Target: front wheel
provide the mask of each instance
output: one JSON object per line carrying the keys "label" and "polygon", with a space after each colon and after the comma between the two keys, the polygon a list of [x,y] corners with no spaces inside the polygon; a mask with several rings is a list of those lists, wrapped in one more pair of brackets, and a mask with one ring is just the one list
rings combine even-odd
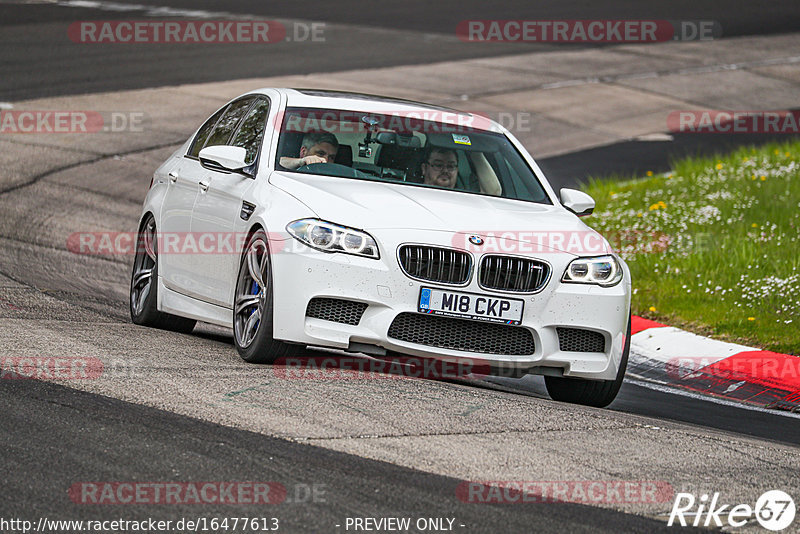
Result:
{"label": "front wheel", "polygon": [[631,336],[631,320],[629,316],[629,318],[621,362],[615,380],[590,380],[559,377],[545,376],[545,382],[548,393],[553,400],[602,408],[608,406],[616,398],[624,378],[630,350]]}
{"label": "front wheel", "polygon": [[273,339],[273,284],[267,236],[263,230],[258,230],[251,235],[246,244],[245,253],[241,259],[235,294],[233,323],[235,345],[241,357],[249,363],[273,363],[277,358],[285,356],[289,353],[290,345]]}

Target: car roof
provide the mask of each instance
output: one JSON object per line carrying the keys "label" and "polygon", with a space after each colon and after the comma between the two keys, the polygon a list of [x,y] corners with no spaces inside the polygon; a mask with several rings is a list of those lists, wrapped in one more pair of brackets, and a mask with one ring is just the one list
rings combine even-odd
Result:
{"label": "car roof", "polygon": [[[337,109],[387,114],[417,112],[422,113],[421,118],[429,118],[434,121],[449,124],[464,124],[465,120],[473,119],[469,123],[477,129],[500,133],[504,133],[501,127],[484,115],[477,115],[452,108],[399,98],[352,92],[333,90],[296,88],[273,88],[269,90],[278,91],[286,97],[287,107],[300,107],[324,109]],[[268,90],[268,88],[252,92],[256,93]]]}

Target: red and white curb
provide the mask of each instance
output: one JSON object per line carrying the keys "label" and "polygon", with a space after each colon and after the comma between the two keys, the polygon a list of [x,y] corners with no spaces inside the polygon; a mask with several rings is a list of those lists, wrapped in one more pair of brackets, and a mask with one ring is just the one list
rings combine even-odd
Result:
{"label": "red and white curb", "polygon": [[738,344],[714,340],[639,317],[634,316],[632,322],[631,349],[627,375],[652,382],[673,386],[703,394],[758,406],[800,412],[800,357],[767,351]]}

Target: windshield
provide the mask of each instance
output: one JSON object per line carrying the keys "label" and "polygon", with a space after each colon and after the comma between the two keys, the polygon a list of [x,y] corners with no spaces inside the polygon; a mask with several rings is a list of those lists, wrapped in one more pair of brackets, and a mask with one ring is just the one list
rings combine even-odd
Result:
{"label": "windshield", "polygon": [[[303,108],[288,108],[281,126],[276,169],[285,171],[308,173],[343,178],[383,182],[406,186],[435,188],[547,204],[551,204],[538,178],[516,149],[504,135],[475,128],[478,122],[488,123],[485,119],[457,112],[435,110],[415,112],[406,111],[379,113]],[[451,125],[443,121],[458,122]]]}

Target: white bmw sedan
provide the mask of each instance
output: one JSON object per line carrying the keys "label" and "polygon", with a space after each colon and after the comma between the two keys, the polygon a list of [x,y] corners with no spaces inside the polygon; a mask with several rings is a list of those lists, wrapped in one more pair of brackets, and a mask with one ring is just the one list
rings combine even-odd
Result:
{"label": "white bmw sedan", "polygon": [[518,376],[528,373],[541,374],[553,399],[604,407],[614,399],[623,379],[629,351],[631,282],[628,267],[609,247],[607,241],[578,219],[593,212],[594,201],[582,192],[564,188],[556,195],[532,157],[506,129],[485,117],[410,101],[360,94],[315,90],[263,89],[240,96],[219,109],[156,171],[142,211],[130,293],[133,323],[188,332],[197,320],[233,328],[235,344],[244,361],[270,364],[298,345],[336,348],[383,358],[403,355],[449,362],[474,360],[488,363],[490,370]]}

